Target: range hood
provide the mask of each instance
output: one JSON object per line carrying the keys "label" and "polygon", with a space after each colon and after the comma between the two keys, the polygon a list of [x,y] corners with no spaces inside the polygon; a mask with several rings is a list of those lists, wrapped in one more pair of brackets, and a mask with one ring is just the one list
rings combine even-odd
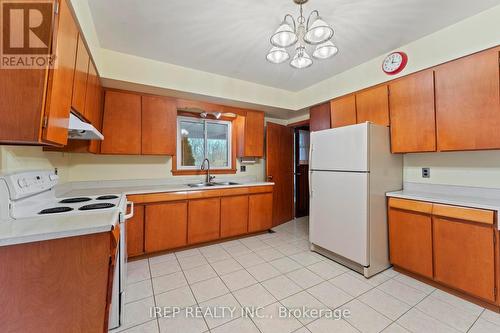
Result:
{"label": "range hood", "polygon": [[89,123],[85,122],[72,112],[70,112],[70,115],[68,131],[68,138],[78,140],[103,140],[104,136],[93,126]]}

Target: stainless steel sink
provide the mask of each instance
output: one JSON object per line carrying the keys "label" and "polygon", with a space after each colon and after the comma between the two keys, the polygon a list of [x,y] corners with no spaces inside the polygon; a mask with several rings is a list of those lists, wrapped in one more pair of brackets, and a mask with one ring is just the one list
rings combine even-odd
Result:
{"label": "stainless steel sink", "polygon": [[186,184],[190,187],[203,187],[214,186],[217,184],[213,183],[201,182],[203,183],[198,183]]}
{"label": "stainless steel sink", "polygon": [[233,182],[227,181],[229,182],[214,182],[214,184],[221,186],[236,185],[240,185],[240,183]]}
{"label": "stainless steel sink", "polygon": [[204,182],[198,183],[186,184],[190,187],[194,187],[197,188],[203,187],[218,186],[225,186],[236,185],[240,185],[240,183],[233,182],[227,181],[229,182],[209,182],[211,183]]}

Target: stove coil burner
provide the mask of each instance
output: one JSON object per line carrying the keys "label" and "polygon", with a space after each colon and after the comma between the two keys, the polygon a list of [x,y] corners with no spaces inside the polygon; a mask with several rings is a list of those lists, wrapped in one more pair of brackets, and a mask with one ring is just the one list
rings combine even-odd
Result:
{"label": "stove coil burner", "polygon": [[64,199],[58,202],[61,203],[77,203],[89,201],[91,200],[91,198],[85,197],[77,197],[73,198],[70,198]]}
{"label": "stove coil burner", "polygon": [[70,207],[55,207],[51,208],[45,209],[37,213],[41,215],[44,214],[61,213],[71,211],[74,209]]}
{"label": "stove coil burner", "polygon": [[93,204],[85,205],[79,208],[79,210],[85,211],[86,210],[103,209],[115,207],[115,205],[110,203],[95,203],[97,204]]}
{"label": "stove coil burner", "polygon": [[100,196],[95,199],[98,200],[109,200],[116,199],[119,197],[115,195],[102,195],[104,196]]}

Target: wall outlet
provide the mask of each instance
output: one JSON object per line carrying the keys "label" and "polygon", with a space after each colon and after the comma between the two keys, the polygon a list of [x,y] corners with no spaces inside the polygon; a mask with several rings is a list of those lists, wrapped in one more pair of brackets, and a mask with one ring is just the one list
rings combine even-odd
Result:
{"label": "wall outlet", "polygon": [[241,165],[240,167],[240,171],[242,172],[246,172],[246,166],[245,165]]}
{"label": "wall outlet", "polygon": [[430,168],[426,167],[424,168],[422,168],[422,178],[430,178]]}

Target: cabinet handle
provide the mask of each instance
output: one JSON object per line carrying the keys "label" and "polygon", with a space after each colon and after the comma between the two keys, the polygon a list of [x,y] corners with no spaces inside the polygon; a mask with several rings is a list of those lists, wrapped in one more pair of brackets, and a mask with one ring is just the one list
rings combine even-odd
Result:
{"label": "cabinet handle", "polygon": [[130,213],[125,215],[125,220],[132,218],[134,215],[134,202],[131,201],[127,201],[127,208],[130,207]]}
{"label": "cabinet handle", "polygon": [[272,175],[268,175],[267,178],[269,181],[273,179],[273,176]]}

